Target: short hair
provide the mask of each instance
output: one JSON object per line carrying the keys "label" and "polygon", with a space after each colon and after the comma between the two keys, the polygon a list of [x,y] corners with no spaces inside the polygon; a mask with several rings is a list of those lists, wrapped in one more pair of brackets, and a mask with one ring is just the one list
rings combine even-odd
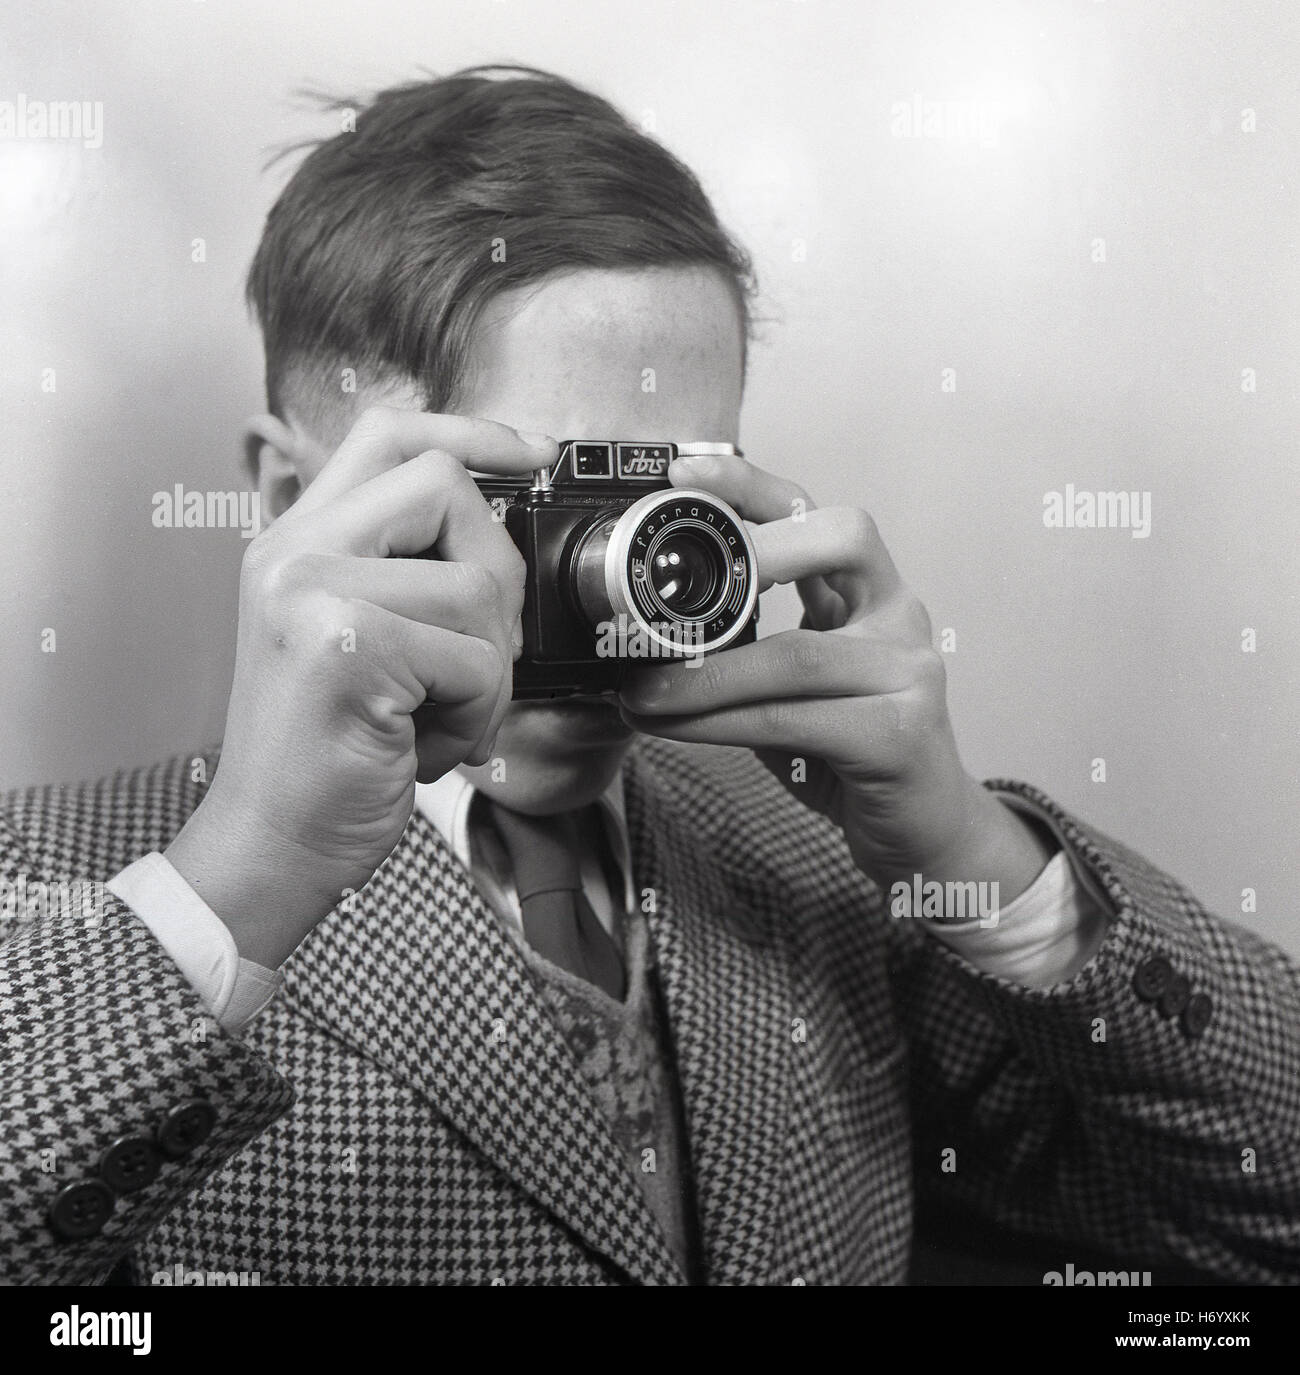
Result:
{"label": "short hair", "polygon": [[339,369],[349,367],[366,380],[408,379],[420,386],[427,409],[444,411],[454,405],[470,354],[474,326],[485,305],[498,294],[567,269],[705,266],[717,268],[734,292],[740,314],[742,351],[750,334],[755,281],[749,255],[725,232],[693,172],[604,99],[556,75],[528,67],[495,65],[384,89],[367,103],[329,99],[327,109],[357,112],[349,130],[314,144],[272,207],[250,270],[246,290],[265,339],[267,404],[282,415],[287,389],[307,392],[309,407],[318,408],[340,389]]}

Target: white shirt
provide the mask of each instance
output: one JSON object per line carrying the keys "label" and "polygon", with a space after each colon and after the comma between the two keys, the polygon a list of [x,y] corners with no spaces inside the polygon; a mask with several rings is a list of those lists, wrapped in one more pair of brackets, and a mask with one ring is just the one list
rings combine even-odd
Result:
{"label": "white shirt", "polygon": [[[494,836],[469,830],[470,807],[477,791],[471,781],[454,770],[430,785],[417,785],[415,805],[471,873],[490,906],[518,933],[522,936],[522,915],[508,859]],[[615,941],[622,944],[615,916],[630,909],[636,901],[620,772],[596,804],[604,824],[609,850],[624,881],[616,903],[609,890],[604,867],[595,853],[585,850],[580,858],[580,875],[584,892],[597,918]]]}
{"label": "white shirt", "polygon": [[[1053,821],[1023,799],[999,793],[1002,802],[1034,816],[1051,828],[1062,847],[1026,891],[998,912],[996,925],[923,921],[923,927],[977,969],[1032,987],[1048,987],[1072,977],[1091,957],[1105,933],[1110,909],[1084,870],[1076,867]],[[124,868],[106,886],[143,920],[223,1029],[236,1034],[274,999],[283,975],[240,957],[232,933],[162,854],[154,851]],[[473,876],[492,908],[521,930],[518,900],[501,855],[469,833],[469,810],[476,789],[455,770],[431,785],[417,785],[415,804]],[[611,852],[624,878],[623,911],[636,901],[620,774],[597,803],[609,834]],[[598,918],[614,935],[615,905],[598,858],[585,853],[580,861],[584,892]]]}

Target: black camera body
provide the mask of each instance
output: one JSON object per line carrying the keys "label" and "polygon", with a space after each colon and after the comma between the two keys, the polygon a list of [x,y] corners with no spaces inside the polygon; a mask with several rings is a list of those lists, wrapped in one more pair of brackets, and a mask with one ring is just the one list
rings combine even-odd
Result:
{"label": "black camera body", "polygon": [[476,478],[476,483],[522,553],[527,570],[523,612],[523,653],[514,668],[514,700],[616,693],[628,669],[646,660],[691,659],[756,639],[758,585],[756,554],[742,518],[725,503],[705,492],[671,487],[666,474],[673,457],[691,453],[736,452],[728,445],[564,440],[556,464],[528,479]]}

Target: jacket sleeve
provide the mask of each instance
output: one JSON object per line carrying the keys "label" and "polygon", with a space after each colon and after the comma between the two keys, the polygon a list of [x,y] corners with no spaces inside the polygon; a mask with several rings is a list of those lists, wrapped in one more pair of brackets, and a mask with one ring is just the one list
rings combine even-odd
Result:
{"label": "jacket sleeve", "polygon": [[1153,1266],[1245,1283],[1295,1283],[1300,1276],[1300,971],[1285,955],[1243,927],[1215,918],[1180,884],[1134,853],[1073,818],[1032,787],[1000,781],[989,786],[1020,794],[1055,822],[1075,863],[1088,871],[1109,899],[1114,916],[1102,944],[1088,964],[1067,982],[1039,991],[980,973],[909,923],[899,923],[895,985],[909,1043],[918,1204],[927,1212],[974,1214],[1017,1233]]}
{"label": "jacket sleeve", "polygon": [[38,871],[30,865],[18,836],[0,813],[0,1282],[15,1284],[98,1283],[189,1191],[290,1107],[293,1091],[265,1059],[222,1031],[152,934],[130,909],[93,880]]}

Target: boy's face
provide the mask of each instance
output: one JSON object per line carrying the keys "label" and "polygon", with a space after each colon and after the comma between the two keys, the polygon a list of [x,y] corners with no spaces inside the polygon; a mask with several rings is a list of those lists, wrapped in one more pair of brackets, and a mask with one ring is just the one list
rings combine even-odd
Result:
{"label": "boy's face", "polygon": [[[742,329],[738,305],[725,279],[713,269],[676,267],[635,270],[582,269],[555,275],[543,282],[501,294],[489,304],[476,331],[474,349],[456,411],[561,439],[582,437],[737,443],[743,375]],[[519,810],[541,813],[577,807],[599,795],[614,776],[631,736],[608,700],[513,703],[499,733],[495,755],[506,761],[503,780],[493,781],[491,764],[461,770],[498,800]],[[309,435],[293,424],[299,444],[294,461],[301,483],[309,482],[344,435]],[[358,410],[373,403],[422,408],[417,387],[399,386],[358,395]]]}

